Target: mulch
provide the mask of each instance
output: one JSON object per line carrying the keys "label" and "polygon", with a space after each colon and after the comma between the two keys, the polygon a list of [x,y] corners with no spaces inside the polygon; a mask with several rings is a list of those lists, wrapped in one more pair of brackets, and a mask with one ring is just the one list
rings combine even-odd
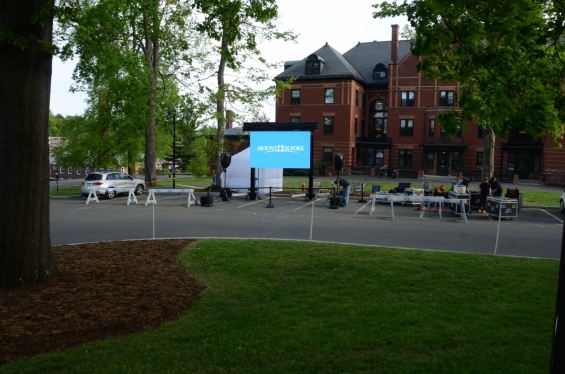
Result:
{"label": "mulch", "polygon": [[53,247],[53,252],[59,271],[59,276],[52,281],[27,287],[0,291],[0,365],[19,358],[26,358],[45,353],[64,350],[109,337],[131,334],[178,318],[186,312],[199,297],[204,288],[175,261],[175,256],[194,240],[161,240],[105,242]]}

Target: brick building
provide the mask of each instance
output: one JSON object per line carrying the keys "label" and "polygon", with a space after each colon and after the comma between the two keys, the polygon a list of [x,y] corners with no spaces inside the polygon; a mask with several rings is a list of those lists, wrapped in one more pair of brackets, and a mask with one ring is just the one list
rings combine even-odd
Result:
{"label": "brick building", "polygon": [[[442,83],[435,79],[428,79],[417,71],[418,57],[410,54],[410,40],[399,40],[398,25],[392,25],[392,41],[359,43],[342,55],[327,44],[301,61],[285,61],[285,70],[275,78],[283,81],[295,76],[293,86],[277,99],[276,122],[296,122],[317,121],[319,128],[314,136],[314,157],[331,166],[334,154],[344,154],[345,174],[372,174],[384,164],[396,170],[401,177],[414,177],[426,175],[480,175],[483,155],[483,133],[480,125],[470,122],[453,137],[446,137],[437,119],[437,114],[455,107],[454,99],[460,85]],[[501,179],[544,179],[547,183],[565,181],[565,150],[557,149],[549,134],[537,139],[512,130],[505,139],[496,138],[495,147],[495,174]]]}

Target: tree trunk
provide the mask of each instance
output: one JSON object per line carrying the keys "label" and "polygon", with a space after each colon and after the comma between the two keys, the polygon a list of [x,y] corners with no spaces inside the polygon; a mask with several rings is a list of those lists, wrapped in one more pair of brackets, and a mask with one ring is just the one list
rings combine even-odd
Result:
{"label": "tree trunk", "polygon": [[[151,16],[146,12],[144,17],[145,49],[145,58],[150,74],[150,83],[151,91],[148,97],[146,114],[147,122],[145,132],[145,159],[144,163],[145,169],[145,181],[147,186],[157,186],[156,167],[155,144],[155,92],[157,84],[158,71],[159,67],[159,44],[154,35],[153,29],[156,25],[150,25],[157,21],[154,20],[155,15]],[[158,2],[156,2],[154,11],[158,13]]]}
{"label": "tree trunk", "polygon": [[[221,56],[218,71],[218,78],[217,107],[217,142],[216,165],[217,186],[222,187],[224,186],[223,179],[223,168],[221,164],[221,155],[224,149],[225,114],[225,82],[224,78],[226,61],[222,53]],[[221,49],[224,50],[228,48],[227,39],[224,32],[221,43]]]}
{"label": "tree trunk", "polygon": [[53,19],[48,17],[44,22],[31,23],[33,16],[39,13],[43,6],[53,6],[54,1],[28,0],[18,1],[0,0],[0,23],[8,32],[12,32],[23,38],[27,44],[24,48],[14,44],[11,38],[0,42],[0,196],[4,197],[0,207],[0,288],[9,288],[27,285],[51,279],[59,274],[51,251],[49,213],[49,169],[48,128],[52,55],[46,52],[41,41],[51,42]]}
{"label": "tree trunk", "polygon": [[493,130],[489,127],[485,127],[483,132],[484,136],[483,164],[482,178],[486,177],[490,179],[494,174],[494,159],[495,135]]}

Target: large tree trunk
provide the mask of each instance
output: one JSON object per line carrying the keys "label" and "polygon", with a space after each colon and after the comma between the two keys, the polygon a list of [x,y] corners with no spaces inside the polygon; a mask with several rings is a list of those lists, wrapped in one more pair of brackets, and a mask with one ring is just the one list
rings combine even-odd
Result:
{"label": "large tree trunk", "polygon": [[0,42],[0,194],[3,198],[0,209],[0,287],[8,288],[32,284],[50,279],[59,274],[51,252],[49,213],[49,168],[48,127],[52,55],[44,51],[42,41],[49,43],[52,39],[53,18],[32,22],[33,15],[39,14],[43,6],[53,6],[53,1],[29,0],[18,1],[0,0],[0,24],[8,31],[24,39],[27,44],[23,49],[11,38]]}
{"label": "large tree trunk", "polygon": [[493,130],[489,127],[485,127],[483,132],[484,136],[483,164],[482,177],[491,178],[494,174],[494,159],[495,135]]}
{"label": "large tree trunk", "polygon": [[[222,53],[221,56],[218,71],[218,78],[217,107],[217,141],[216,166],[217,186],[223,187],[224,185],[222,181],[223,177],[223,168],[221,164],[221,155],[224,149],[225,114],[225,82],[224,78],[226,61]],[[221,45],[222,50],[227,49],[227,39],[224,34],[222,38]]]}
{"label": "large tree trunk", "polygon": [[[147,103],[146,117],[147,121],[145,132],[145,159],[144,163],[145,169],[145,181],[147,185],[155,187],[157,185],[156,168],[155,143],[155,92],[157,83],[159,64],[159,44],[154,35],[154,28],[157,25],[151,25],[155,22],[155,15],[151,16],[146,12],[144,17],[145,49],[145,56],[147,65],[150,72],[150,83],[151,91]],[[155,2],[155,7],[154,11],[158,13],[158,2]]]}

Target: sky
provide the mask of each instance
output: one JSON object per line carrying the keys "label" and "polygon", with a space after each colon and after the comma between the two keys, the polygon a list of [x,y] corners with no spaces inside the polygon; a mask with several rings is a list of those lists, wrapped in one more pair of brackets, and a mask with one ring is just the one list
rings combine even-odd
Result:
{"label": "sky", "polygon": [[[405,18],[374,19],[372,15],[375,9],[371,6],[381,0],[278,0],[279,18],[276,23],[280,31],[292,30],[299,35],[297,43],[283,42],[277,41],[260,44],[261,54],[270,62],[275,62],[279,64],[279,68],[271,72],[272,78],[283,71],[283,62],[291,60],[301,60],[320,48],[327,43],[342,54],[355,46],[359,42],[382,41],[391,40],[391,25],[398,24],[401,30],[407,22]],[[63,63],[56,56],[53,60],[50,109],[53,113],[65,116],[82,114],[86,108],[85,93],[69,93],[69,88],[72,84],[72,72],[76,62],[70,61]],[[275,114],[274,99],[264,104],[264,112],[274,122]]]}

